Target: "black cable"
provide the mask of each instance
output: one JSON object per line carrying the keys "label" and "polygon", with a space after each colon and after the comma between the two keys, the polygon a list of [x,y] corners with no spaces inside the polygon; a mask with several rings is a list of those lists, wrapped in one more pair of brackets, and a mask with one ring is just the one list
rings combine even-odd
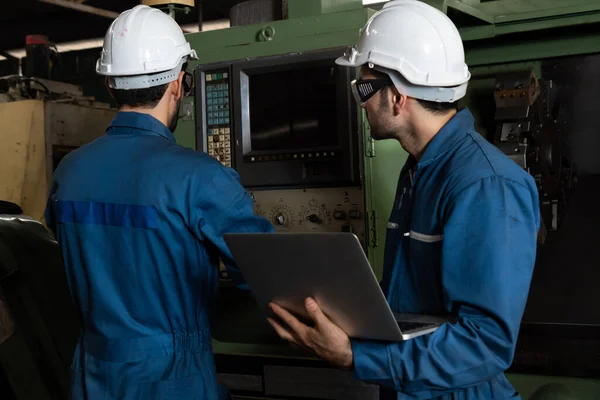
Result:
{"label": "black cable", "polygon": [[1,79],[7,80],[24,81],[33,82],[43,87],[43,88],[51,99],[52,99],[52,94],[51,92],[45,84],[34,78],[31,78],[18,75],[15,75],[7,77]]}

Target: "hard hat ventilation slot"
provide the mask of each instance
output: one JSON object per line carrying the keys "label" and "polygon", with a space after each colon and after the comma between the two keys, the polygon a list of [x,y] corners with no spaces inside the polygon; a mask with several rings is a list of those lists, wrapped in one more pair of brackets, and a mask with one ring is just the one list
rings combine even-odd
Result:
{"label": "hard hat ventilation slot", "polygon": [[116,89],[123,89],[127,90],[134,89],[141,89],[148,88],[175,81],[178,77],[187,58],[183,58],[174,69],[160,73],[151,75],[145,75],[122,77],[114,77],[112,87]]}

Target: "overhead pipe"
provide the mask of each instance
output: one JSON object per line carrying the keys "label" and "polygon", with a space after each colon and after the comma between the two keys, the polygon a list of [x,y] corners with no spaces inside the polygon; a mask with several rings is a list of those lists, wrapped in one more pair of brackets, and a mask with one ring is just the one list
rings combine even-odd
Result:
{"label": "overhead pipe", "polygon": [[199,31],[203,31],[203,1],[201,0],[195,0],[195,7],[197,12],[198,22],[198,27]]}
{"label": "overhead pipe", "polygon": [[111,19],[116,19],[120,14],[116,12],[95,7],[70,1],[64,0],[37,0],[41,2],[63,7],[68,8],[86,13],[95,15]]}

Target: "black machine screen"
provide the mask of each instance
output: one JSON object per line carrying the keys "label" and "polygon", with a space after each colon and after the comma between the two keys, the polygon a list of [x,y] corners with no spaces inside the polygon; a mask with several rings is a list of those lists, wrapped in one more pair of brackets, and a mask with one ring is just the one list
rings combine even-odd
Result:
{"label": "black machine screen", "polygon": [[252,151],[260,151],[271,152],[310,149],[330,148],[338,145],[336,79],[337,75],[335,66],[329,66],[313,67],[259,74],[249,76],[250,134]]}

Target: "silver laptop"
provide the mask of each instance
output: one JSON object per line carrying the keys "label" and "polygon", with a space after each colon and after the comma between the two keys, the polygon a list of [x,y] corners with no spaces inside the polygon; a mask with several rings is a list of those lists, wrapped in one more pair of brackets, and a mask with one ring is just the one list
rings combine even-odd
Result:
{"label": "silver laptop", "polygon": [[389,306],[358,239],[353,233],[247,233],[225,234],[224,239],[263,313],[268,316],[274,316],[267,304],[274,302],[294,313],[298,317],[308,322],[308,316],[304,307],[304,299],[312,296],[320,305],[326,315],[352,338],[388,341],[402,341],[433,332],[449,320],[441,317],[416,314],[394,314]]}

